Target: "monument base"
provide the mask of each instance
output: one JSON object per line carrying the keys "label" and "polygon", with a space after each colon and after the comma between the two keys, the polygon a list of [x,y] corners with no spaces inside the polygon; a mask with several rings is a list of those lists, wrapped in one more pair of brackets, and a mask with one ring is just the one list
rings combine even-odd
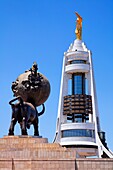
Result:
{"label": "monument base", "polygon": [[54,143],[48,143],[48,139],[46,138],[37,137],[27,136],[4,136],[4,137],[0,139],[0,170],[2,169],[9,170],[38,170],[36,169],[41,170],[41,169],[48,170],[53,169],[55,170],[60,169],[64,169],[69,170],[72,166],[72,170],[74,167],[74,162],[72,163],[73,160],[75,160],[75,151],[73,151],[64,147],[62,147],[58,144]]}
{"label": "monument base", "polygon": [[52,143],[48,143],[48,139],[46,138],[27,136],[4,136],[6,137],[0,138],[0,170],[85,170],[90,169],[97,170],[107,170],[105,169],[113,170],[113,159],[89,159],[85,158],[81,159],[76,159],[76,151],[73,149],[68,149],[59,145],[60,144]]}

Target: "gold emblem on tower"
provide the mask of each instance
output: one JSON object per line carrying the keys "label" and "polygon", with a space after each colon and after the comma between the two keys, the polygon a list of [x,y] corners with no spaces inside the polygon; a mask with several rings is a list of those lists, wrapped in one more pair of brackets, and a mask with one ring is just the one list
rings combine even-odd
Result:
{"label": "gold emblem on tower", "polygon": [[76,37],[79,41],[80,40],[82,39],[82,18],[76,11],[75,13],[77,17],[76,24],[76,29],[75,31]]}

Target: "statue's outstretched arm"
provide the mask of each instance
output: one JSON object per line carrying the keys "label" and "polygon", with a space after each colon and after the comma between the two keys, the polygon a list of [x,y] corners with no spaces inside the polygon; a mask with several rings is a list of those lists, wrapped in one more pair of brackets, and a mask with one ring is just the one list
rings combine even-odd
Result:
{"label": "statue's outstretched arm", "polygon": [[75,13],[77,17],[77,21],[78,19],[80,23],[82,22],[82,18],[76,11]]}

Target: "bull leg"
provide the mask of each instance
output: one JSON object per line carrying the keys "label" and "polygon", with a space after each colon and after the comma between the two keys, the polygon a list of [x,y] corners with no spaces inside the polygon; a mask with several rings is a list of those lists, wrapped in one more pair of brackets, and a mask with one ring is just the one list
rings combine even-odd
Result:
{"label": "bull leg", "polygon": [[21,131],[22,135],[29,135],[27,133],[26,122],[25,117],[23,117],[21,128]]}
{"label": "bull leg", "polygon": [[38,120],[34,121],[33,125],[34,127],[34,136],[39,136],[38,125]]}
{"label": "bull leg", "polygon": [[8,136],[9,135],[14,135],[14,127],[17,121],[15,118],[12,118],[11,123],[9,130]]}

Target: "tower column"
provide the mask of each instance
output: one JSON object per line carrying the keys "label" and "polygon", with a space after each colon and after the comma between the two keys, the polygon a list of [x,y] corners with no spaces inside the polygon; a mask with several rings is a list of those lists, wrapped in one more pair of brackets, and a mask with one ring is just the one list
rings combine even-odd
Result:
{"label": "tower column", "polygon": [[82,41],[82,19],[79,14],[76,13],[77,17],[77,21],[76,34],[77,38],[74,42],[64,54],[64,57],[62,73],[60,93],[58,110],[57,127],[55,141],[56,143],[60,143],[60,145],[67,147],[76,148],[77,152],[80,157],[94,156],[101,157],[113,157],[112,153],[110,153],[107,147],[105,140],[105,136],[104,132],[101,132],[100,127],[99,118],[99,114],[97,102],[95,83],[93,69],[91,52],[87,49],[85,45]]}

